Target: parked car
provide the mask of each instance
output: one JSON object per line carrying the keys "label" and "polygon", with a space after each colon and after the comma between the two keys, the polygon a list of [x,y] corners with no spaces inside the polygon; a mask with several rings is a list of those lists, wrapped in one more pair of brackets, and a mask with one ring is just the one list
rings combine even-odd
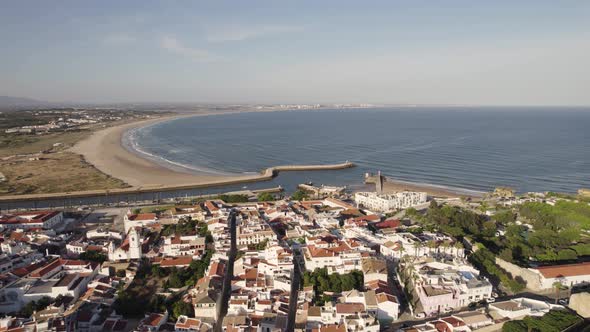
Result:
{"label": "parked car", "polygon": [[494,292],[492,292],[491,295],[493,298],[497,298],[499,296],[498,293]]}
{"label": "parked car", "polygon": [[569,304],[569,300],[567,299],[559,299],[558,302],[560,305],[564,305],[564,306]]}
{"label": "parked car", "polygon": [[424,318],[426,317],[425,313],[415,313],[414,316],[416,318]]}
{"label": "parked car", "polygon": [[487,301],[485,302],[490,303],[494,303],[496,299],[493,297],[491,297],[485,300]]}

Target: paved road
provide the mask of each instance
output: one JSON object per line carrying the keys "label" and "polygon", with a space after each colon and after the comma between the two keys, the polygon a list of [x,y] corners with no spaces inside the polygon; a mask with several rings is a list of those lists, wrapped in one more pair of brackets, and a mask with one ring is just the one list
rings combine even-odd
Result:
{"label": "paved road", "polygon": [[290,332],[294,331],[297,309],[298,292],[300,287],[301,274],[297,257],[299,256],[299,250],[294,250],[293,266],[294,264],[293,277],[289,305],[289,310],[286,331]]}
{"label": "paved road", "polygon": [[223,330],[222,326],[223,320],[227,314],[228,308],[228,304],[231,294],[231,281],[233,277],[234,263],[236,258],[237,252],[236,220],[236,212],[232,210],[228,218],[228,223],[230,227],[231,242],[231,246],[226,267],[223,283],[222,293],[217,302],[217,321],[214,327],[214,332],[220,332]]}

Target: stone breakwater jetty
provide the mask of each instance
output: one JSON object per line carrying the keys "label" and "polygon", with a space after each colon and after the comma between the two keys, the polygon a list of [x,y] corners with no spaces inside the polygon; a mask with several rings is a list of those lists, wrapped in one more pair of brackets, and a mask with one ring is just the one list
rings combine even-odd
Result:
{"label": "stone breakwater jetty", "polygon": [[355,167],[354,163],[348,161],[338,164],[310,165],[292,165],[276,166],[264,169],[260,174],[241,176],[238,175],[232,178],[215,181],[200,182],[177,185],[166,185],[166,184],[103,190],[94,190],[53,193],[13,195],[0,196],[0,202],[36,201],[37,200],[63,198],[78,198],[100,196],[115,194],[126,194],[149,193],[178,190],[187,189],[202,189],[214,187],[247,183],[271,180],[281,172],[298,171],[337,170],[345,169]]}

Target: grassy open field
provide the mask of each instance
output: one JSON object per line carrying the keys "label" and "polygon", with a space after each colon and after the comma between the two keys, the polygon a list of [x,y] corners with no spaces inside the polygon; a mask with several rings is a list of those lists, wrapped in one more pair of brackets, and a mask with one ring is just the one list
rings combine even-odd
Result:
{"label": "grassy open field", "polygon": [[58,147],[56,150],[71,146],[76,142],[90,134],[92,131],[88,129],[87,130],[73,131],[46,134],[44,135],[28,135],[0,134],[0,158],[3,157],[20,154],[28,154],[37,153],[53,149],[53,145],[57,143],[61,143],[61,148]]}
{"label": "grassy open field", "polygon": [[102,189],[123,188],[128,186],[123,182],[99,171],[91,165],[85,162],[81,156],[70,152],[61,151],[56,153],[42,154],[38,160],[26,157],[0,161],[0,170],[5,176],[7,180],[0,183],[0,194],[21,194],[66,192],[84,190]]}
{"label": "grassy open field", "polygon": [[[101,129],[143,119],[152,116],[156,112],[144,111],[140,113],[130,110],[97,110],[59,109],[25,110],[10,112],[0,112],[0,171],[5,176],[0,183],[0,195],[36,194],[90,190],[123,188],[130,187],[125,182],[107,175],[85,161],[83,157],[70,151],[71,147],[94,132]],[[7,129],[21,128],[25,126],[41,126],[56,123],[60,125],[60,129],[38,133],[6,133]],[[95,119],[96,123],[87,123],[80,126],[71,126],[69,121],[84,119]]]}
{"label": "grassy open field", "polygon": [[101,172],[89,163],[85,162],[82,156],[66,151],[80,140],[85,138],[94,131],[105,127],[105,124],[96,124],[73,130],[49,133],[41,135],[29,134],[10,134],[0,131],[0,169],[6,180],[0,183],[0,195],[7,195],[30,194],[64,192],[99,189],[109,189],[130,187],[122,181],[111,177]]}

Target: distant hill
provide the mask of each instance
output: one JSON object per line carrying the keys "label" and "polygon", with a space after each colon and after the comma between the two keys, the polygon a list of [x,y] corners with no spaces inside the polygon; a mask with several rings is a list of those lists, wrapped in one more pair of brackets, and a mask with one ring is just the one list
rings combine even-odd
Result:
{"label": "distant hill", "polygon": [[4,96],[0,96],[0,109],[17,109],[23,107],[37,107],[46,105],[50,105],[52,103],[36,100],[36,99],[20,97]]}

